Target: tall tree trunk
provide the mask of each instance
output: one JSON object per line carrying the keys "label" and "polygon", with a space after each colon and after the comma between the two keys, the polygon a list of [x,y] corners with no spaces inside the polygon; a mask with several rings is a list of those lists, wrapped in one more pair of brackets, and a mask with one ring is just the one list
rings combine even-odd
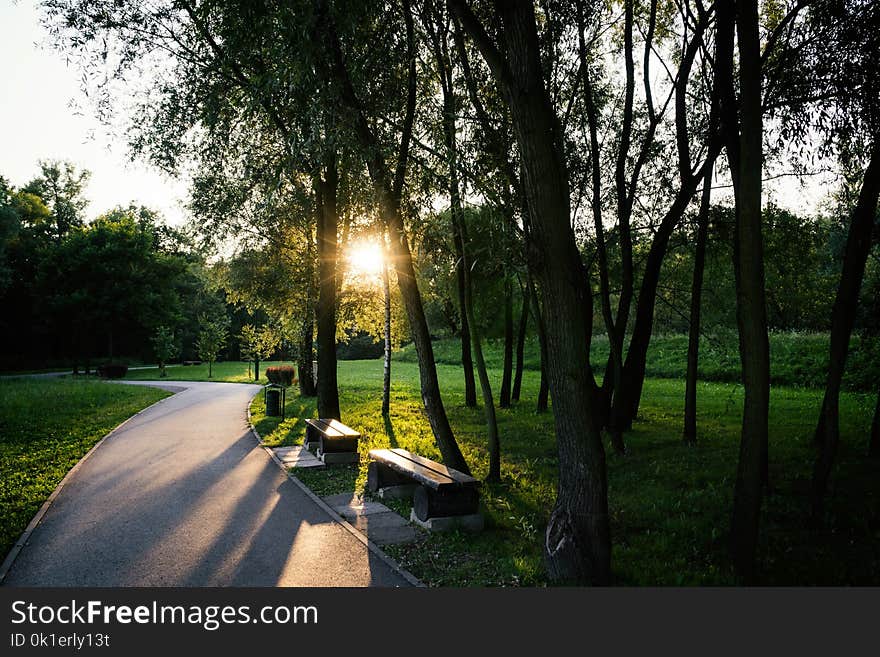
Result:
{"label": "tall tree trunk", "polygon": [[524,352],[526,335],[528,327],[529,310],[529,297],[527,287],[523,287],[521,291],[522,297],[520,318],[518,328],[516,348],[516,362],[515,373],[511,397],[513,401],[519,401],[520,397],[522,381],[524,369]]}
{"label": "tall tree trunk", "polygon": [[501,408],[509,408],[511,404],[511,395],[513,360],[513,308],[512,289],[510,277],[506,275],[504,285],[504,343],[502,380],[499,398],[499,404]]}
{"label": "tall tree trunk", "polygon": [[500,482],[500,445],[494,400],[482,349],[479,327],[475,317],[471,284],[470,267],[467,257],[467,247],[468,243],[466,221],[464,216],[460,216],[458,224],[465,250],[464,269],[466,273],[465,300],[465,308],[471,327],[470,333],[473,352],[482,394],[488,436],[489,458],[489,470],[486,478],[487,482]]}
{"label": "tall tree trunk", "polygon": [[694,268],[692,281],[687,362],[683,439],[686,444],[695,444],[697,436],[696,410],[699,346],[701,319],[701,300],[705,263],[706,246],[708,233],[709,213],[711,196],[712,168],[707,168],[703,181],[703,189],[697,223],[697,238],[695,247]]}
{"label": "tall tree trunk", "polygon": [[391,298],[387,263],[383,265],[383,274],[382,278],[383,282],[384,308],[384,350],[383,383],[382,412],[383,416],[388,416],[390,412],[391,357],[392,349],[391,324]]}
{"label": "tall tree trunk", "polygon": [[[734,246],[734,267],[737,295],[737,317],[744,397],[740,450],[735,489],[731,534],[734,563],[741,576],[748,582],[754,579],[756,554],[762,496],[766,474],[769,403],[769,346],[767,330],[761,218],[762,178],[762,122],[760,50],[757,0],[738,0],[735,8],[740,67],[740,98],[738,152],[730,166],[738,159],[738,172],[734,182],[736,224]],[[733,11],[724,6],[718,17],[719,23]],[[722,0],[726,6],[730,0]]]}
{"label": "tall tree trunk", "polygon": [[814,467],[811,498],[812,514],[814,522],[821,522],[823,513],[823,502],[839,442],[839,395],[852,331],[855,321],[859,295],[867,259],[870,252],[880,189],[880,139],[875,139],[857,203],[851,221],[847,238],[841,275],[833,309],[830,342],[830,358],[825,391],[815,435],[818,452]]}
{"label": "tall tree trunk", "polygon": [[525,175],[522,182],[530,211],[532,239],[535,250],[535,272],[540,281],[548,346],[547,374],[553,399],[559,464],[557,497],[545,535],[544,551],[550,579],[599,584],[611,583],[610,544],[605,456],[595,413],[596,392],[589,361],[589,322],[592,315],[592,296],[571,225],[568,175],[563,154],[560,127],[544,84],[534,8],[530,1],[517,0],[494,5],[501,18],[504,55],[499,51],[464,0],[451,0],[450,4],[486,59],[510,108]]}
{"label": "tall tree trunk", "polygon": [[260,377],[260,361],[257,357],[254,360],[254,379],[255,381],[259,381]]}
{"label": "tall tree trunk", "polygon": [[338,174],[336,152],[329,149],[324,158],[323,173],[316,179],[318,270],[318,301],[316,310],[318,374],[317,379],[317,410],[320,418],[340,419],[340,413],[337,380],[336,341],[336,299],[337,285],[336,281],[338,226],[337,202]]}
{"label": "tall tree trunk", "polygon": [[380,143],[372,130],[349,77],[338,36],[330,15],[326,0],[317,0],[319,39],[327,49],[328,60],[319,62],[338,94],[344,109],[350,116],[354,134],[363,152],[378,208],[391,236],[392,258],[418,359],[423,404],[436,441],[445,463],[451,467],[469,474],[469,469],[452,432],[440,393],[433,348],[404,225],[401,197],[415,110],[416,78],[414,31],[408,0],[404,0],[404,8],[410,64],[408,78],[406,117],[393,182],[390,177]]}

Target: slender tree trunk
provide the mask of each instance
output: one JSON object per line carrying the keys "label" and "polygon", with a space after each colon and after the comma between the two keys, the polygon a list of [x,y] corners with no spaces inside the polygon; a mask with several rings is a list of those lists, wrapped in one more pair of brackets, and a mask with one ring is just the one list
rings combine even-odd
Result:
{"label": "slender tree trunk", "polygon": [[338,225],[337,204],[338,173],[335,151],[328,151],[324,159],[323,178],[318,176],[316,182],[316,211],[319,280],[316,316],[317,320],[317,354],[318,366],[317,397],[318,414],[320,418],[340,419],[340,413],[337,380],[336,345],[336,282]]}
{"label": "slender tree trunk", "polygon": [[468,243],[466,221],[462,215],[458,221],[463,245],[465,249],[464,268],[466,278],[465,295],[465,308],[471,327],[470,333],[473,353],[482,394],[488,436],[489,458],[489,470],[486,478],[487,482],[500,482],[500,445],[496,414],[493,396],[482,349],[479,327],[476,321],[473,304],[470,269],[466,253]]}
{"label": "slender tree trunk", "polygon": [[869,449],[869,456],[875,458],[880,458],[880,392],[878,392],[873,419],[872,423],[871,434]]}
{"label": "slender tree trunk", "polygon": [[[734,266],[737,294],[737,316],[744,396],[741,440],[735,492],[731,534],[734,563],[741,576],[748,582],[754,579],[756,554],[762,496],[766,475],[769,403],[769,347],[767,329],[761,218],[762,178],[762,122],[760,50],[757,0],[739,0],[736,4],[736,21],[740,68],[740,92],[738,174],[735,181],[736,223],[734,246]],[[724,9],[718,21],[723,20]]]}
{"label": "slender tree trunk", "polygon": [[454,0],[450,3],[491,68],[510,109],[525,173],[523,184],[530,211],[536,274],[540,280],[548,348],[547,374],[553,398],[559,465],[557,497],[545,534],[544,550],[550,579],[595,584],[610,584],[610,543],[605,456],[595,413],[596,392],[589,361],[589,321],[592,315],[592,296],[572,229],[568,177],[562,147],[561,130],[544,84],[533,2],[523,0],[495,3],[502,22],[503,55],[497,48],[464,0]]}
{"label": "slender tree trunk", "polygon": [[299,334],[298,355],[297,363],[299,375],[300,396],[313,397],[317,395],[314,366],[314,322],[315,310],[314,267],[315,263],[314,250],[314,244],[309,230],[306,251],[305,263],[307,268],[306,305],[307,311],[303,319]]}
{"label": "slender tree trunk", "polygon": [[522,292],[521,310],[517,336],[516,351],[516,362],[515,373],[511,397],[513,401],[519,401],[520,397],[522,381],[524,369],[524,352],[526,336],[528,326],[529,310],[529,299],[527,287],[522,288]]}
{"label": "slender tree trunk", "polygon": [[336,31],[330,15],[326,0],[318,0],[317,5],[320,42],[328,49],[328,60],[320,62],[339,95],[343,108],[351,116],[354,135],[363,151],[379,211],[391,236],[392,258],[419,363],[422,400],[438,447],[446,465],[469,474],[469,469],[452,432],[440,392],[433,348],[404,225],[401,196],[415,108],[416,81],[413,27],[409,4],[404,0],[404,6],[410,62],[406,118],[398,156],[398,165],[392,182],[379,142],[368,122],[350,79]]}
{"label": "slender tree trunk", "polygon": [[314,352],[313,343],[313,324],[310,316],[303,321],[300,333],[298,365],[300,394],[306,397],[314,397],[317,393],[315,384],[315,380],[313,366],[313,356]]}
{"label": "slender tree trunk", "polygon": [[499,398],[499,404],[501,408],[509,408],[511,404],[511,395],[513,360],[513,306],[511,281],[509,276],[505,276],[504,289],[505,298],[504,301],[504,338],[503,369],[502,380]]}
{"label": "slender tree trunk", "polygon": [[456,272],[460,322],[461,360],[463,369],[465,385],[465,404],[469,407],[476,407],[476,387],[472,354],[471,349],[470,326],[465,309],[465,276],[463,260],[464,256],[460,236],[458,232],[454,230],[454,236],[453,240],[456,253]]}
{"label": "slender tree trunk", "polygon": [[712,168],[708,168],[703,180],[703,189],[697,223],[697,233],[691,294],[685,401],[683,439],[686,444],[695,444],[697,437],[696,409],[697,393],[698,362],[701,316],[701,299],[705,262],[706,245],[708,232],[710,200],[711,196]]}
{"label": "slender tree trunk", "polygon": [[867,259],[870,252],[880,189],[880,139],[876,139],[873,144],[869,163],[865,173],[859,197],[851,221],[846,244],[841,275],[833,309],[830,342],[830,358],[825,391],[815,435],[818,452],[814,467],[811,500],[813,521],[818,523],[822,522],[824,497],[835,459],[839,441],[839,395],[853,327],[855,322],[858,300]]}
{"label": "slender tree trunk", "polygon": [[533,282],[530,277],[529,282],[529,292],[533,308],[533,314],[535,318],[539,342],[539,350],[541,362],[540,371],[540,381],[536,409],[536,413],[542,413],[548,411],[549,389],[549,382],[547,374],[548,350],[546,335],[543,318],[538,297]]}
{"label": "slender tree trunk", "polygon": [[260,377],[260,362],[258,358],[254,358],[254,379],[255,381],[259,381]]}
{"label": "slender tree trunk", "polygon": [[392,351],[391,322],[391,298],[387,263],[383,265],[383,274],[382,278],[383,282],[384,306],[384,351],[383,384],[382,412],[383,416],[388,416],[390,412],[391,357]]}
{"label": "slender tree trunk", "polygon": [[[675,123],[680,185],[674,201],[668,210],[651,244],[636,308],[636,317],[627,353],[620,376],[615,378],[611,410],[608,414],[608,428],[613,437],[616,433],[630,429],[638,410],[644,381],[647,351],[652,333],[654,309],[660,272],[671,234],[689,204],[701,177],[693,173],[691,160],[687,110],[687,86],[694,61],[703,43],[703,34],[709,22],[704,14],[685,43],[675,83],[676,110]],[[630,219],[634,201],[633,188],[637,173],[645,162],[657,124],[652,102],[648,107],[651,120],[631,178],[627,181],[626,173],[629,132],[625,113],[621,148],[618,152],[616,177],[623,283],[613,334],[621,348],[626,332],[633,290],[632,243],[630,235]],[[645,74],[646,96],[649,100],[648,67],[657,9],[657,2],[652,0],[645,51]],[[709,145],[703,168],[711,167],[720,148],[714,129],[714,117],[710,114]],[[634,83],[632,56],[632,34],[625,35],[627,59],[627,107]],[[625,30],[631,31],[633,5],[628,2]],[[615,345],[613,339],[611,345],[613,360]],[[602,386],[607,391],[607,379]]]}
{"label": "slender tree trunk", "polygon": [[[601,185],[601,156],[598,133],[598,113],[595,102],[593,89],[589,74],[585,36],[585,19],[582,6],[578,3],[576,9],[578,29],[578,42],[590,139],[590,149],[593,223],[596,234],[597,263],[599,272],[601,309],[609,342],[609,357],[602,386],[600,401],[601,426],[607,424],[613,447],[618,454],[627,452],[621,431],[614,423],[607,423],[608,416],[607,405],[613,397],[618,396],[622,382],[622,333],[616,330],[611,304],[608,261],[602,216]],[[632,32],[633,12],[632,1],[625,2],[625,40],[627,81],[621,149],[628,148],[629,130],[627,126],[631,125],[632,102],[634,79],[632,59]],[[618,191],[624,194],[618,197],[620,216],[626,203],[625,185],[623,181],[623,165],[624,160],[618,159],[617,175]]]}
{"label": "slender tree trunk", "polygon": [[453,243],[456,259],[456,274],[460,324],[461,358],[465,384],[465,406],[476,407],[476,389],[471,342],[471,323],[466,310],[466,289],[468,277],[465,268],[465,255],[460,224],[464,219],[460,197],[460,183],[458,169],[456,114],[456,102],[452,79],[452,64],[449,54],[445,26],[442,22],[442,16],[428,18],[426,26],[431,36],[434,57],[441,86],[443,105],[443,134],[449,172],[448,182],[453,233]]}
{"label": "slender tree trunk", "polygon": [[654,313],[661,270],[670,238],[675,226],[683,215],[693,192],[690,184],[687,189],[681,190],[658,228],[645,261],[643,277],[636,308],[634,325],[621,377],[621,384],[615,393],[610,414],[609,425],[615,431],[625,431],[630,429],[637,414],[646,373],[647,353],[653,329]]}

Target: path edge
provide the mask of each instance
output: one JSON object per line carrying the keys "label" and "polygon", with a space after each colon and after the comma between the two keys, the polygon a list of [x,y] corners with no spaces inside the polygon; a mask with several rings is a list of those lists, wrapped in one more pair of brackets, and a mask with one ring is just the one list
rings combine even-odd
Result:
{"label": "path edge", "polygon": [[267,453],[270,458],[294,484],[298,487],[314,502],[334,520],[350,533],[378,558],[413,586],[419,588],[427,588],[426,585],[404,568],[395,560],[387,554],[376,544],[339,514],[305,484],[291,473],[290,471],[275,454],[272,448],[266,445],[253,423],[250,408],[252,401],[259,391],[247,403],[247,423],[251,432],[256,439],[260,447]]}
{"label": "path edge", "polygon": [[15,543],[0,566],[0,586],[3,584],[16,559],[29,540],[32,533],[40,523],[52,504],[69,480],[95,451],[108,439],[114,435],[131,421],[147,411],[161,404],[182,391],[173,392],[169,395],[140,410],[120,423],[101,438],[66,474],[58,484],[33,517],[19,538]]}

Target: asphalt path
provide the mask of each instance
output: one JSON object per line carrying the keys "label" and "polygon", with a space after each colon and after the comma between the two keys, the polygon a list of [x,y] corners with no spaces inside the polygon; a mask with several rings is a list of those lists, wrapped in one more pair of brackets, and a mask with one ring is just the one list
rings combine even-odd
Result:
{"label": "asphalt path", "polygon": [[[179,392],[139,414],[101,444],[70,477],[33,532],[6,575],[5,586],[408,586],[404,576],[373,552],[280,470],[248,429],[245,408],[260,386],[242,384],[177,382],[163,387]],[[129,382],[133,384],[164,386],[156,382]]]}

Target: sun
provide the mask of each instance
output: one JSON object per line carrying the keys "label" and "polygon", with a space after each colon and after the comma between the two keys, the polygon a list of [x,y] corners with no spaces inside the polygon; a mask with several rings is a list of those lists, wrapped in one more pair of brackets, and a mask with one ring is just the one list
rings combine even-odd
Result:
{"label": "sun", "polygon": [[384,259],[381,246],[377,243],[372,241],[363,241],[355,243],[349,250],[348,259],[352,273],[364,276],[372,276],[380,274],[384,265]]}

